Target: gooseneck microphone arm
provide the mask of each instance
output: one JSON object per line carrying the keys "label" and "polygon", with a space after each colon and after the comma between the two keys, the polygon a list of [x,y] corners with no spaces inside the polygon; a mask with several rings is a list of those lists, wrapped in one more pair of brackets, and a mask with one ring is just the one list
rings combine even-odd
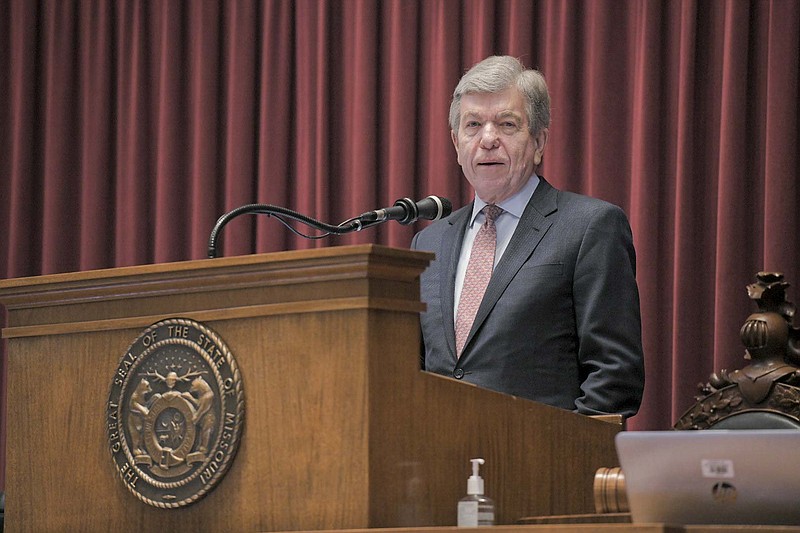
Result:
{"label": "gooseneck microphone arm", "polygon": [[[343,234],[359,230],[358,225],[348,221],[337,226],[324,223],[286,208],[267,204],[248,204],[234,209],[223,215],[216,222],[209,237],[208,246],[208,258],[217,258],[217,242],[224,226],[236,217],[247,214],[261,214],[274,217],[285,225],[292,231],[306,238],[320,238],[332,234]],[[303,234],[294,229],[285,221],[283,217],[301,222],[313,228],[326,232],[322,235],[315,237]]]}
{"label": "gooseneck microphone arm", "polygon": [[[209,237],[208,246],[208,258],[216,258],[219,237],[224,226],[236,217],[246,214],[263,214],[274,217],[296,234],[305,238],[314,239],[322,238],[332,234],[339,235],[362,230],[382,223],[389,220],[396,220],[401,224],[411,224],[419,219],[436,220],[449,215],[452,209],[451,203],[448,199],[435,196],[430,196],[416,203],[408,198],[400,199],[391,207],[365,213],[336,225],[327,224],[283,207],[266,204],[249,204],[236,208],[221,216],[215,224]],[[295,229],[284,218],[290,219],[303,223],[308,226],[324,232],[322,235],[314,236],[307,235]]]}

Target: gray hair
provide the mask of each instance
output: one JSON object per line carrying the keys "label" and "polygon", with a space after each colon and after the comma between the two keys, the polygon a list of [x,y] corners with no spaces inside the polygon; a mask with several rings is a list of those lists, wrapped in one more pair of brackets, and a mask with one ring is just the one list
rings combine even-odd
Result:
{"label": "gray hair", "polygon": [[490,56],[475,65],[463,75],[454,91],[450,107],[449,118],[450,127],[454,132],[458,132],[461,108],[461,100],[464,95],[475,93],[499,93],[515,85],[525,99],[528,124],[530,133],[534,135],[550,125],[550,99],[545,79],[539,71],[525,68],[519,60],[510,56]]}

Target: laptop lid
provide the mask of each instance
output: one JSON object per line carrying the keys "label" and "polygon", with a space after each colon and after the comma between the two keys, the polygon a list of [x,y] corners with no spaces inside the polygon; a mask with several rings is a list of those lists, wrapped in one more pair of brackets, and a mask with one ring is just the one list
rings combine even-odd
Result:
{"label": "laptop lid", "polygon": [[625,479],[632,523],[703,524],[735,524],[800,525],[800,430],[687,430],[683,431],[629,431],[617,433],[616,448]]}

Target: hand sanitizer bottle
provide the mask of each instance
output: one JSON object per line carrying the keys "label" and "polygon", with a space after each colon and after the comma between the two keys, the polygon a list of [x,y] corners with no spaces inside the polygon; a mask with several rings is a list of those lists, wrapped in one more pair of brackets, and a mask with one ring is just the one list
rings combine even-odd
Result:
{"label": "hand sanitizer bottle", "polygon": [[484,459],[480,458],[470,460],[472,464],[472,475],[468,478],[467,489],[467,495],[458,502],[458,517],[457,526],[462,527],[491,526],[495,524],[495,509],[494,502],[489,498],[484,495],[484,480],[479,474],[479,467],[485,463]]}

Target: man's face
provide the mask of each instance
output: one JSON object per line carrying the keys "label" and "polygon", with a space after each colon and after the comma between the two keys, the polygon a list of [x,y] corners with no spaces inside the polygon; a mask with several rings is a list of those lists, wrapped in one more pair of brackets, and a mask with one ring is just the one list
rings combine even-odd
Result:
{"label": "man's face", "polygon": [[533,137],[529,132],[523,97],[515,86],[498,93],[476,93],[464,95],[461,100],[460,122],[458,132],[450,132],[464,174],[480,198],[488,203],[498,203],[516,194],[525,184],[541,161],[548,133],[546,128]]}

